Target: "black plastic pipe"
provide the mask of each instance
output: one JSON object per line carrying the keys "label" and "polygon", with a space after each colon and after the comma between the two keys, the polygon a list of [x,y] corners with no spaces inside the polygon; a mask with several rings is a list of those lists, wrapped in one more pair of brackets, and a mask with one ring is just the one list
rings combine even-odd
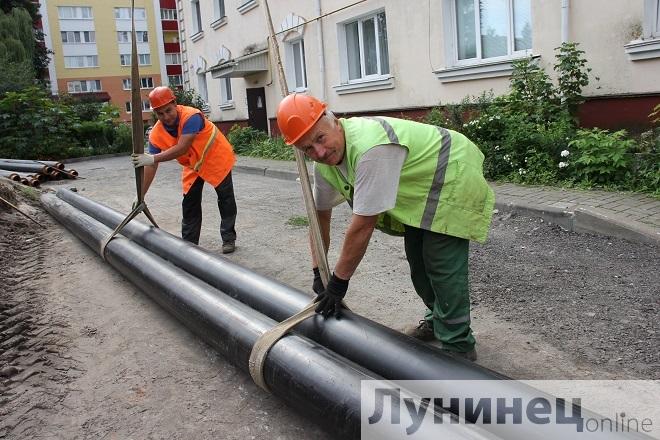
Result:
{"label": "black plastic pipe", "polygon": [[[449,355],[438,349],[349,311],[343,311],[340,319],[324,319],[319,316],[312,317],[297,326],[295,330],[389,380],[436,380],[507,379],[502,375],[473,363]],[[122,234],[179,267],[233,297],[277,321],[281,321],[296,313],[313,299],[303,292],[250,270],[189,243],[165,231],[132,221],[122,229]],[[114,228],[124,219],[123,215],[97,202],[88,199],[66,189],[59,189],[57,196],[109,227]]]}
{"label": "black plastic pipe", "polygon": [[[241,370],[248,372],[248,361],[253,345],[262,334],[274,326],[276,322],[214,288],[138,245],[122,237],[115,237],[105,248],[105,260],[124,276]],[[264,379],[271,392],[299,412],[309,417],[338,438],[360,438],[360,386],[362,380],[383,380],[379,376],[298,334],[289,334],[277,342],[270,350],[264,365]],[[42,203],[53,216],[82,241],[98,253],[105,237],[112,232],[109,228],[54,195],[46,193],[41,196]],[[445,423],[431,425],[430,430],[433,438],[484,440],[498,438],[473,427]],[[400,438],[400,425],[383,424],[378,426],[377,437],[385,439]],[[393,411],[407,412],[396,399],[391,401]]]}
{"label": "black plastic pipe", "polygon": [[[497,395],[497,390],[516,389],[516,395],[527,401],[540,395],[538,391],[523,384],[511,381],[505,376],[476,364],[451,355],[349,311],[343,311],[341,319],[325,319],[317,315],[298,325],[296,331],[369,370],[375,374],[391,380],[445,380],[443,392],[453,396],[462,396],[461,384],[452,385],[451,381],[464,380],[500,380],[500,383],[489,382],[489,395]],[[303,308],[311,301],[311,297],[298,290],[251,271],[222,257],[217,256],[160,229],[132,221],[123,228],[122,234],[170,262],[234,298],[278,321],[284,320]],[[113,229],[124,219],[123,215],[105,206],[65,189],[59,189],[57,196]],[[563,430],[555,432],[551,429],[541,436],[533,426],[507,425],[487,425],[483,427],[505,438],[533,438],[538,439],[583,438],[576,432],[574,436],[564,430],[565,426],[558,426]],[[602,432],[599,439],[649,438],[638,434]],[[585,417],[602,417],[580,408]]]}
{"label": "black plastic pipe", "polygon": [[56,161],[41,160],[15,159],[0,159],[0,162],[19,163],[37,163],[43,165],[49,166],[60,170],[64,169],[65,165],[64,163]]}

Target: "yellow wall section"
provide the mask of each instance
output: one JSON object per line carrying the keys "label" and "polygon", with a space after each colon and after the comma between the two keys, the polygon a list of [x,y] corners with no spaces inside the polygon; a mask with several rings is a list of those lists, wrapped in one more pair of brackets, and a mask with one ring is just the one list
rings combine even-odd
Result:
{"label": "yellow wall section", "polygon": [[[48,12],[55,55],[54,56],[56,72],[59,79],[76,78],[101,79],[106,76],[130,76],[130,66],[121,66],[120,61],[114,14],[114,7],[131,7],[130,1],[84,0],[56,0],[48,2]],[[58,6],[88,6],[92,7],[98,54],[99,68],[65,68],[60,34]],[[140,75],[160,75],[160,64],[158,52],[156,25],[160,26],[160,21],[156,22],[152,0],[136,0],[135,8],[145,8],[151,58],[151,65],[145,66],[140,66]],[[157,17],[160,18],[160,11],[158,11]]]}

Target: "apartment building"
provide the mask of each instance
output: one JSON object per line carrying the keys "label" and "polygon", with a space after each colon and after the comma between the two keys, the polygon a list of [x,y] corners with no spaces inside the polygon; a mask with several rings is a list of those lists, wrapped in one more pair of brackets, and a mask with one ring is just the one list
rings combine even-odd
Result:
{"label": "apartment building", "polygon": [[[126,121],[131,120],[131,9],[129,1],[107,2],[100,0],[43,0],[40,9],[47,47],[54,52],[49,68],[52,93],[56,95],[64,93],[111,103],[121,109],[121,118]],[[135,2],[135,24],[142,99],[143,120],[149,121],[151,114],[147,97],[150,90],[162,84],[181,84],[180,50],[178,40],[178,24],[174,0],[148,0]]]}
{"label": "apartment building", "polygon": [[[325,100],[334,111],[344,114],[381,114],[419,116],[438,104],[461,102],[464,97],[492,90],[496,94],[507,93],[513,59],[531,56],[552,76],[556,49],[563,41],[578,42],[592,70],[592,82],[582,91],[588,100],[580,110],[582,125],[608,127],[640,127],[649,122],[647,116],[660,99],[660,0],[424,0],[291,0],[284,2],[270,0],[268,4],[280,48],[289,91],[308,93]],[[270,44],[263,0],[177,0],[181,34],[184,87],[195,88],[207,100],[210,118],[225,130],[235,123],[246,124],[276,133],[275,112],[281,97],[276,66]]]}

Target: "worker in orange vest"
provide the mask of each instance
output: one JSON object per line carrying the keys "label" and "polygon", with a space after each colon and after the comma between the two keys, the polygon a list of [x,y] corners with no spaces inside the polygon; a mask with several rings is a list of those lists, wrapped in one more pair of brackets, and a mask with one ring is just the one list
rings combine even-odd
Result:
{"label": "worker in orange vest", "polygon": [[182,239],[198,244],[200,235],[202,220],[202,211],[201,202],[204,182],[210,183],[216,191],[221,219],[220,233],[223,242],[222,253],[234,253],[236,236],[235,225],[237,210],[234,194],[231,171],[236,159],[231,145],[217,127],[205,117],[201,111],[192,107],[177,105],[175,97],[171,89],[160,85],[149,94],[150,105],[158,120],[149,134],[148,153],[131,155],[131,159],[134,167],[144,167],[143,196],[148,190],[156,174],[158,163],[175,159],[183,166],[182,177],[183,192],[182,211]]}

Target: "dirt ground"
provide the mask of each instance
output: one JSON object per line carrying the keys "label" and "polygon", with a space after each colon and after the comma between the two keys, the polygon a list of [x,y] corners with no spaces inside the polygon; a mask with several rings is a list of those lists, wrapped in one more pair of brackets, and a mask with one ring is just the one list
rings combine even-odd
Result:
{"label": "dirt ground", "polygon": [[[2,198],[12,198],[46,227],[42,228],[2,205],[0,212],[0,438],[73,439],[188,439],[246,438],[265,439],[333,438],[254,385],[248,376],[221,358],[46,214],[26,191],[2,184]],[[471,247],[471,279],[474,329],[478,340],[479,363],[515,378],[542,379],[660,379],[660,274],[660,248],[604,237],[568,233],[540,220],[497,213],[488,244]],[[234,173],[235,189],[239,209],[237,251],[227,258],[299,289],[311,289],[311,274],[305,228],[286,224],[291,218],[305,215],[298,183],[245,174]],[[424,312],[410,282],[401,240],[376,233],[360,268],[351,281],[347,301],[354,311],[396,329],[418,320]],[[134,196],[133,172],[126,157],[75,163],[84,180],[50,183],[47,188],[76,187],[81,194],[126,213]],[[162,228],[178,235],[180,226],[180,186],[178,165],[164,164],[146,200]],[[200,245],[220,255],[219,220],[212,190],[206,187],[204,198],[205,220]],[[348,220],[348,209],[340,208],[333,221],[333,239],[329,260],[336,261],[341,236]]]}

